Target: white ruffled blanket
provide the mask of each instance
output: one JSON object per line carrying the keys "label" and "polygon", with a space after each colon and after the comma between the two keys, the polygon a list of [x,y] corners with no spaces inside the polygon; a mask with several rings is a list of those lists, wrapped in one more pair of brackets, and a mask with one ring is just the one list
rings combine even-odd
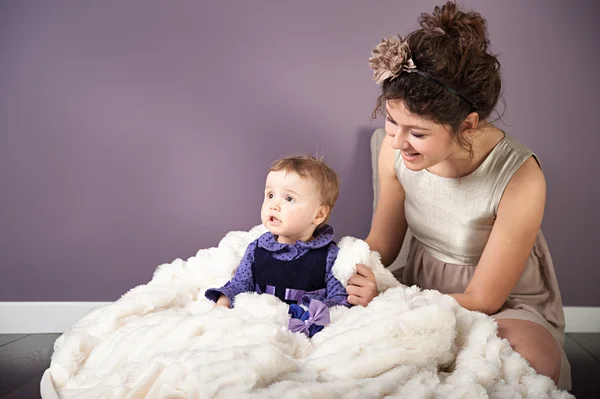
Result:
{"label": "white ruffled blanket", "polygon": [[381,264],[377,253],[371,252],[365,242],[349,237],[342,238],[333,273],[345,284],[359,262],[369,265],[375,272],[381,294],[366,307],[331,308],[331,324],[311,339],[287,330],[288,306],[272,295],[242,294],[237,297],[235,309],[216,308],[203,295],[207,288],[222,285],[232,276],[248,244],[264,232],[264,227],[258,226],[247,232],[231,232],[224,237],[216,248],[200,250],[195,257],[159,266],[149,283],[132,289],[116,302],[91,312],[58,338],[50,367],[41,379],[42,398],[372,398],[394,397],[403,398],[565,398],[573,396],[557,389],[549,378],[536,374],[521,356],[512,351],[508,343],[496,337],[496,325],[490,317],[461,308],[452,297],[433,291],[401,286]]}

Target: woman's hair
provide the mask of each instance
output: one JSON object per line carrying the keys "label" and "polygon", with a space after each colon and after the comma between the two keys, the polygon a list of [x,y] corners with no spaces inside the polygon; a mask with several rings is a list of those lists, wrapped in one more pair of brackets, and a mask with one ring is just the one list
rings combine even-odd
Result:
{"label": "woman's hair", "polygon": [[322,204],[328,206],[329,210],[328,217],[339,196],[339,180],[335,171],[329,167],[326,163],[321,160],[309,155],[300,155],[298,156],[292,156],[276,160],[271,166],[269,171],[283,171],[295,173],[302,178],[306,178],[315,183]]}
{"label": "woman's hair", "polygon": [[[486,21],[480,14],[473,11],[464,12],[453,2],[449,1],[441,7],[436,6],[432,14],[423,13],[418,20],[421,28],[409,34],[406,38],[416,68],[435,78],[430,79],[418,73],[402,73],[393,79],[386,79],[382,84],[382,92],[377,101],[377,105],[372,115],[375,119],[377,112],[383,112],[386,100],[401,100],[410,113],[422,116],[440,124],[449,125],[458,144],[464,148],[472,150],[469,142],[459,133],[461,124],[470,112],[477,112],[481,121],[487,119],[495,108],[501,93],[501,85],[500,64],[496,56],[489,51],[489,41]],[[436,79],[451,89],[449,90],[434,80]],[[460,94],[452,93],[452,89]]]}

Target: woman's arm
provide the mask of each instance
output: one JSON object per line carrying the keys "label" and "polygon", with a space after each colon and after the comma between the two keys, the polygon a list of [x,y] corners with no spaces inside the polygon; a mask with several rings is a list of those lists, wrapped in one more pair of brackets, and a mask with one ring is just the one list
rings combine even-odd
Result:
{"label": "woman's arm", "polygon": [[371,250],[377,251],[381,256],[382,263],[387,266],[393,263],[400,251],[401,247],[407,228],[404,211],[404,205],[405,193],[396,175],[395,164],[395,152],[390,143],[391,138],[387,135],[383,140],[378,161],[379,181],[379,196],[370,231],[368,236],[365,241],[369,244]]}
{"label": "woman's arm", "polygon": [[470,310],[480,311],[489,314],[494,314],[499,310],[518,281],[525,266],[540,228],[543,216],[546,194],[546,183],[542,172],[535,159],[531,157],[524,163],[514,175],[507,186],[500,202],[497,213],[497,217],[490,236],[475,272],[464,293],[452,294],[460,305]]}
{"label": "woman's arm", "polygon": [[[398,257],[407,228],[404,213],[404,205],[405,193],[396,175],[395,166],[395,153],[390,143],[390,137],[386,136],[383,141],[378,161],[379,179],[379,197],[370,232],[366,240],[371,250],[379,252],[383,265],[388,266]],[[358,264],[357,273],[349,279],[346,289],[348,296],[348,302],[353,305],[360,305],[367,306],[373,298],[379,294],[373,272],[368,267]]]}

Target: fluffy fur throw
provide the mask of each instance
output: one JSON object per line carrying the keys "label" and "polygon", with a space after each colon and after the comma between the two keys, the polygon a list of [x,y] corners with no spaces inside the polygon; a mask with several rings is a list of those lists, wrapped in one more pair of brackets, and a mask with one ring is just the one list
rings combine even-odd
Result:
{"label": "fluffy fur throw", "polygon": [[231,232],[214,248],[200,250],[195,257],[159,266],[150,282],[132,289],[115,302],[87,314],[57,340],[50,368],[45,373],[41,384],[42,398],[381,398],[385,397],[404,398],[568,398],[570,394],[558,390],[549,378],[536,374],[523,358],[512,350],[507,341],[496,338],[497,326],[489,316],[461,308],[453,298],[435,291],[401,286],[381,264],[378,254],[370,251],[365,242],[349,237],[342,238],[333,273],[345,284],[354,273],[356,263],[368,264],[375,273],[381,294],[366,307],[331,308],[331,324],[311,339],[287,330],[288,306],[272,295],[249,293],[238,295],[235,309],[216,308],[203,295],[207,288],[221,285],[231,278],[248,244],[264,232],[264,227],[258,226],[247,232]]}

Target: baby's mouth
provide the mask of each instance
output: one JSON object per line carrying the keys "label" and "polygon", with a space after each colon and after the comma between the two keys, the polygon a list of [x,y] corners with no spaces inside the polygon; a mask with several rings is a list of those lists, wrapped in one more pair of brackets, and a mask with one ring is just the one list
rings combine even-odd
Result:
{"label": "baby's mouth", "polygon": [[273,216],[270,216],[269,219],[270,222],[278,223],[282,222],[279,219]]}

